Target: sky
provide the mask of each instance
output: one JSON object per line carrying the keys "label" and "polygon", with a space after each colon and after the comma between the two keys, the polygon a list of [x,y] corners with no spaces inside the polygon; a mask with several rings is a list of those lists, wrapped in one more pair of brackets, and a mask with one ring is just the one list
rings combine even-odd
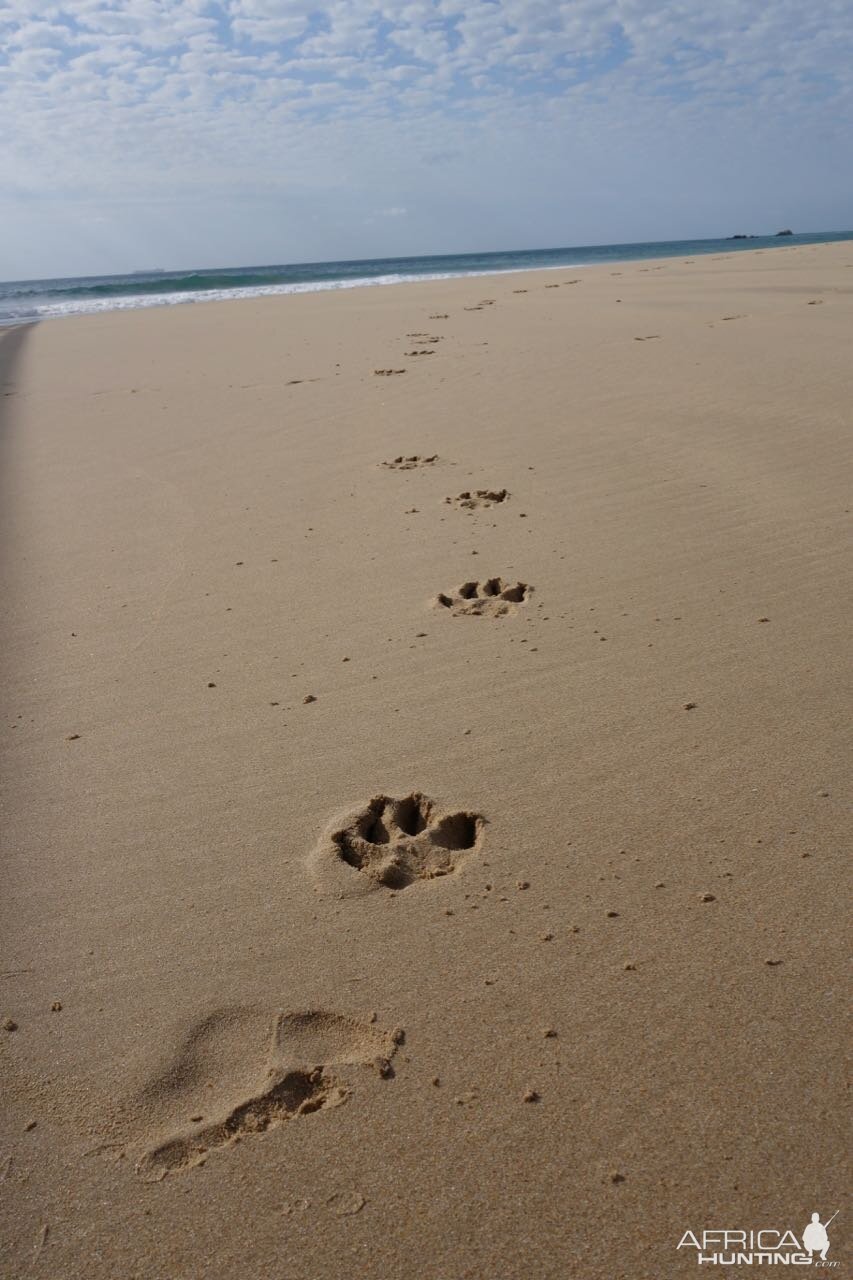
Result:
{"label": "sky", "polygon": [[188,266],[222,266],[723,236],[737,234],[853,228],[853,0],[333,0],[0,0],[0,280]]}

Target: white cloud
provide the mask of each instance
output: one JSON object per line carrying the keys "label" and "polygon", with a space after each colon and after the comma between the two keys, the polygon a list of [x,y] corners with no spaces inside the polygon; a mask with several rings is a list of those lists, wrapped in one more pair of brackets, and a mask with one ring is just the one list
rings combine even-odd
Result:
{"label": "white cloud", "polygon": [[[356,219],[424,238],[444,229],[444,241],[422,247],[477,247],[479,235],[543,242],[565,227],[562,239],[603,238],[636,217],[639,236],[656,218],[663,236],[676,230],[661,214],[661,192],[670,192],[671,219],[685,218],[685,234],[713,217],[734,218],[741,205],[758,216],[762,199],[798,199],[803,218],[835,206],[806,198],[797,166],[836,201],[851,190],[842,142],[853,123],[853,50],[848,1],[728,0],[514,0],[188,0],[7,0],[0,13],[0,158],[8,194],[0,200],[0,274],[39,253],[26,231],[28,190],[52,190],[58,242],[64,209],[80,198],[102,202],[114,224],[124,222],[132,239],[154,220],[166,249],[169,238],[155,209],[195,195],[203,206],[232,199],[242,209],[246,227],[281,225],[282,256],[317,255],[318,245],[302,230],[309,224],[329,237],[326,254],[338,257],[339,211],[325,207],[327,191],[345,189]],[[212,239],[210,251],[227,255],[224,241]]]}

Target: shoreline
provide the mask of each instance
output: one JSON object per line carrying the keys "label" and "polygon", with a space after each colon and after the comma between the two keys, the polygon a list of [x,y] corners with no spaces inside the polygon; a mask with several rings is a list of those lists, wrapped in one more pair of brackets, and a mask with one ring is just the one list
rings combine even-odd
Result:
{"label": "shoreline", "polygon": [[840,1197],[842,891],[849,820],[843,720],[849,509],[845,478],[853,244],[841,243],[623,264],[570,285],[544,271],[294,295],[97,315],[3,331],[3,475],[3,843],[0,1169],[5,1169],[0,1245],[14,1272],[30,1268],[35,1247],[52,1276],[112,1280],[118,1273],[231,1280],[286,1272],[289,1280],[412,1280],[413,1257],[425,1275],[649,1280],[676,1273],[683,1233],[726,1225],[794,1229]]}
{"label": "shoreline", "polygon": [[[95,302],[62,304],[69,306],[88,306],[90,310],[70,311],[66,314],[4,319],[0,316],[0,329],[16,323],[71,318],[75,315],[96,315],[119,311],[206,304],[217,301],[238,301],[321,292],[332,292],[459,279],[481,279],[540,271],[579,270],[597,266],[621,266],[644,261],[659,263],[685,261],[685,255],[695,254],[697,258],[727,256],[726,247],[736,254],[759,253],[778,248],[804,248],[849,243],[853,233],[847,233],[847,239],[825,240],[809,237],[805,232],[801,240],[774,237],[752,237],[748,239],[765,241],[759,249],[733,238],[718,242],[706,241],[681,242],[688,245],[704,246],[714,244],[714,248],[696,248],[673,254],[646,253],[622,258],[618,257],[556,264],[508,267],[496,270],[418,273],[392,278],[386,273],[375,277],[360,277],[351,281],[343,277],[325,281],[320,278],[310,281],[227,287],[214,289],[167,291],[162,294],[128,294],[134,301],[122,304],[118,293],[113,301],[102,305]],[[208,272],[198,271],[163,273],[165,279],[208,275],[212,280],[218,272],[232,271],[236,278],[242,271],[263,270],[268,268],[220,268]],[[122,280],[125,276],[69,278],[55,283],[76,283],[87,279]],[[578,247],[579,254],[607,249],[608,246]],[[387,264],[410,261],[406,259],[388,259]],[[52,281],[46,280],[20,283],[44,284]],[[655,247],[638,243],[637,248]],[[533,250],[530,254],[553,252]],[[815,237],[820,235],[837,233],[814,233]],[[363,260],[366,267],[372,260]]]}

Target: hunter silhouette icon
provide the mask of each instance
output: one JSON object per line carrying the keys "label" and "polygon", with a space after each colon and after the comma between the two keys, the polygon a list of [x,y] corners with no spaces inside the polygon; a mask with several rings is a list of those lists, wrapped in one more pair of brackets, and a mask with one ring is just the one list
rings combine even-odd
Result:
{"label": "hunter silhouette icon", "polygon": [[825,1224],[821,1224],[818,1212],[812,1212],[811,1221],[803,1231],[803,1247],[811,1255],[818,1252],[822,1261],[826,1259],[827,1252],[830,1246],[827,1232],[827,1228],[837,1214],[837,1210]]}

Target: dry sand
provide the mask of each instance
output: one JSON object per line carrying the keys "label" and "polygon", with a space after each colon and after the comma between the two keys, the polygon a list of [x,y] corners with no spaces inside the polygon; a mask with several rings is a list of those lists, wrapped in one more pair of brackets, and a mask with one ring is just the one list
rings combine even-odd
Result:
{"label": "dry sand", "polygon": [[845,808],[845,571],[853,243],[134,312],[60,321],[3,335],[3,833],[0,1055],[5,1090],[0,1155],[3,1276],[324,1280],[668,1280],[697,1270],[675,1246],[688,1227],[803,1227],[815,1208],[828,1216],[841,1197],[840,896]]}

